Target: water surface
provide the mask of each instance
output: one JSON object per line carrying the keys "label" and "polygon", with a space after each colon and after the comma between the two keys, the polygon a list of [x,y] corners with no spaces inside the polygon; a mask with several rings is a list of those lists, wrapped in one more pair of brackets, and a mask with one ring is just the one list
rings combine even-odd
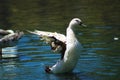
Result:
{"label": "water surface", "polygon": [[[50,0],[52,1],[47,0],[41,1],[43,0],[17,0],[13,1],[7,0],[0,0],[0,28],[6,29],[21,30],[25,32],[25,35],[21,38],[16,46],[2,50],[4,54],[14,54],[19,56],[19,57],[12,59],[2,59],[0,62],[0,80],[55,80],[118,80],[120,79],[119,74],[120,76],[120,42],[119,37],[120,39],[120,26],[119,22],[120,16],[119,17],[120,11],[119,12],[120,4],[119,6],[120,1],[118,0],[104,0],[100,1],[92,0],[75,0],[59,0],[61,1],[55,0]],[[65,34],[65,30],[70,20],[75,17],[78,17],[82,19],[85,24],[87,24],[87,28],[81,27],[77,28],[76,30],[78,39],[84,48],[84,52],[81,55],[77,65],[73,73],[65,74],[49,74],[45,73],[44,68],[47,65],[54,65],[60,57],[60,54],[54,53],[50,50],[50,46],[41,41],[40,40],[38,36],[33,35],[26,32],[26,30],[33,30],[35,29],[51,31],[55,32],[56,31]],[[117,36],[118,40],[114,40]]]}

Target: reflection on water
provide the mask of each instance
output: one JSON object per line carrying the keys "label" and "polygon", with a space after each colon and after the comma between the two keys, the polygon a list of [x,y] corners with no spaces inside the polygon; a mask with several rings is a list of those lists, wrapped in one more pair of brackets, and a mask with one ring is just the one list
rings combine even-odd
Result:
{"label": "reflection on water", "polygon": [[12,53],[13,54],[17,54],[17,46],[12,46],[14,47],[7,47],[2,49],[2,51],[8,54]]}
{"label": "reflection on water", "polygon": [[4,59],[0,61],[0,79],[3,80],[27,80],[25,79],[32,80],[40,79],[49,80],[119,80],[120,78],[119,76],[120,72],[120,54],[119,56],[120,50],[120,40],[114,40],[115,36],[116,37],[120,38],[120,34],[119,32],[120,28],[119,21],[120,17],[119,16],[120,12],[119,10],[120,4],[119,6],[120,1],[119,0],[115,0],[114,2],[111,0],[104,0],[100,1],[93,0],[87,1],[89,0],[79,0],[73,1],[75,0],[70,0],[68,4],[68,0],[43,0],[45,1],[39,0],[5,0],[0,0],[0,28],[9,29],[25,30],[27,29],[31,30],[35,29],[51,31],[58,31],[56,32],[64,33],[69,21],[74,17],[77,17],[81,18],[88,27],[85,28],[81,27],[82,28],[76,30],[78,33],[77,37],[79,37],[79,39],[84,48],[84,54],[82,54],[75,69],[73,73],[67,74],[61,74],[57,75],[53,74],[46,74],[44,71],[44,67],[47,65],[52,65],[56,63],[60,56],[60,54],[55,54],[50,50],[50,46],[40,41],[40,40],[37,36],[29,34],[25,34],[15,47],[12,47],[12,49],[8,48],[4,49],[2,53],[6,54],[16,53],[14,54],[20,56],[18,58],[10,59]]}
{"label": "reflection on water", "polygon": [[[118,56],[112,56],[106,55],[109,53],[103,54],[105,53],[100,54],[96,51],[100,51],[104,52],[104,50],[108,51],[109,52],[110,47],[105,48],[100,45],[104,45],[104,43],[102,42],[95,42],[97,43],[92,42],[88,44],[88,43],[83,44],[83,45],[85,48],[85,54],[82,54],[75,69],[73,73],[67,74],[62,74],[58,75],[52,74],[46,74],[44,71],[45,64],[46,65],[53,65],[60,57],[60,55],[58,54],[54,54],[54,53],[50,51],[50,47],[44,43],[39,41],[39,39],[37,36],[33,35],[25,35],[19,42],[17,46],[18,46],[17,51],[19,52],[16,52],[20,55],[19,58],[13,59],[3,59],[0,65],[0,75],[1,79],[13,79],[11,80],[22,79],[20,80],[30,79],[35,80],[35,79],[54,80],[67,80],[65,79],[72,80],[96,80],[101,79],[99,80],[110,79],[117,79],[119,78],[120,62],[120,57]],[[94,44],[94,47],[90,47],[93,46]],[[81,36],[83,36],[82,34]]]}

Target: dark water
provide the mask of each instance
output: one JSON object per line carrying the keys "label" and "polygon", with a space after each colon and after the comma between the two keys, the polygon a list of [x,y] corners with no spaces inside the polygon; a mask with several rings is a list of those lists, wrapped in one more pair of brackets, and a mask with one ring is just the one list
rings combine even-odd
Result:
{"label": "dark water", "polygon": [[[119,17],[120,11],[120,1],[118,0],[100,0],[102,1],[96,0],[50,0],[16,0],[0,0],[0,28],[6,29],[10,29],[19,30],[25,31],[25,34],[15,47],[8,48],[3,50],[3,53],[15,54],[19,56],[18,58],[12,59],[3,59],[0,63],[0,80],[120,80],[120,42],[119,37],[120,39],[120,23],[119,25],[120,19],[120,15]],[[80,41],[84,48],[84,54],[82,54],[75,69],[73,73],[67,74],[45,74],[44,69],[45,65],[51,65],[55,64],[58,59],[60,58],[60,54],[55,54],[50,50],[50,46],[39,40],[38,36],[32,35],[27,33],[26,30],[32,30],[36,29],[64,33],[69,21],[74,17],[78,17],[82,19],[85,24],[87,24],[86,28],[81,27],[77,30],[78,34],[77,35]],[[113,38],[118,38],[118,40],[117,40]]]}

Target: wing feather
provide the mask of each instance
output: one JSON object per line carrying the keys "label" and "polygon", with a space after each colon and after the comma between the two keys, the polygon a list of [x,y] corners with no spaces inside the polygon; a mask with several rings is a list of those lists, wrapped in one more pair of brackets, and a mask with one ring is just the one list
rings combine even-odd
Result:
{"label": "wing feather", "polygon": [[66,48],[66,39],[65,35],[59,33],[53,32],[55,33],[51,32],[42,31],[34,30],[36,31],[31,32],[33,31],[27,31],[33,34],[35,34],[41,37],[42,39],[43,40],[49,44],[50,44],[51,48],[54,52],[60,52],[61,54],[61,59],[63,59]]}
{"label": "wing feather", "polygon": [[46,36],[50,37],[54,37],[59,40],[65,43],[66,41],[66,36],[62,34],[56,32],[52,32],[42,31],[37,30],[33,31],[27,31],[33,34],[35,34],[41,37]]}

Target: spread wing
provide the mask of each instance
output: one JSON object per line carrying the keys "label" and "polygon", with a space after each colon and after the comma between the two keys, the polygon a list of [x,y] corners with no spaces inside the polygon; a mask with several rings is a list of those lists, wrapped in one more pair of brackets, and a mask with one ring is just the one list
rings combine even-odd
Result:
{"label": "spread wing", "polygon": [[53,37],[60,41],[65,42],[66,42],[66,36],[62,34],[55,32],[50,32],[44,31],[34,30],[36,31],[31,32],[33,31],[27,31],[33,34],[35,34],[41,37],[45,37],[43,36],[49,37]]}
{"label": "spread wing", "polygon": [[31,32],[33,31],[27,31],[33,34],[35,34],[41,37],[42,39],[43,40],[49,44],[50,44],[51,48],[55,53],[56,51],[61,53],[61,59],[63,59],[66,48],[66,39],[65,35],[59,33],[53,32],[55,33],[51,32],[42,31],[34,30],[36,31]]}

